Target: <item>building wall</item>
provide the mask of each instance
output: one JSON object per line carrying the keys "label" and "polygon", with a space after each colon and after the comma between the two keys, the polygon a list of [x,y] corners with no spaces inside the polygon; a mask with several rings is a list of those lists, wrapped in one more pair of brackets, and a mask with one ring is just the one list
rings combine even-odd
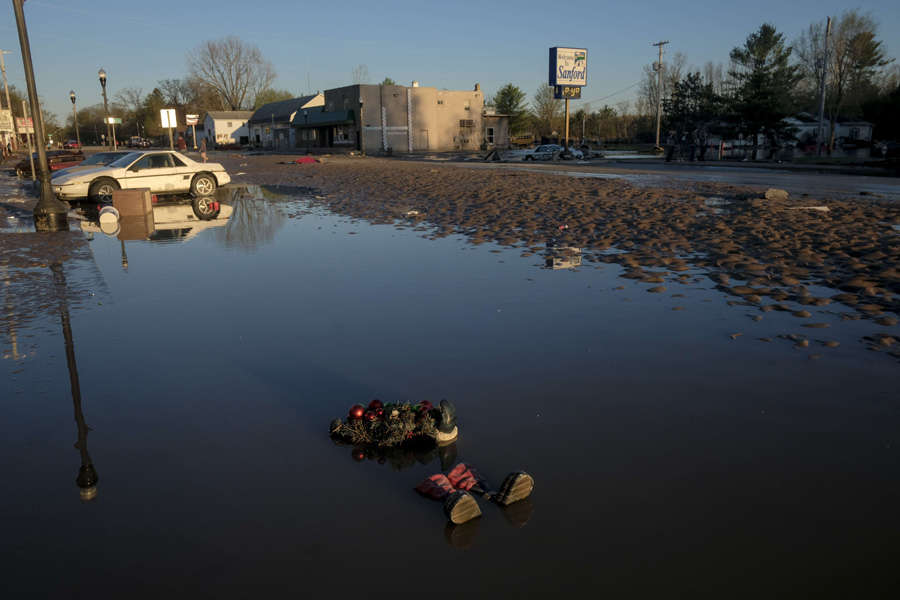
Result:
{"label": "building wall", "polygon": [[[509,118],[505,116],[500,116],[484,115],[484,141],[488,149],[507,149],[510,147],[509,124]],[[493,141],[489,141],[488,128],[493,128]]]}

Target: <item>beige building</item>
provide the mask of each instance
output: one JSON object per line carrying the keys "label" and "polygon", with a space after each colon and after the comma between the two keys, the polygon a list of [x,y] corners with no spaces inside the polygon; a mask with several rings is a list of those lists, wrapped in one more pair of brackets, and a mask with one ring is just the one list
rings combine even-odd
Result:
{"label": "beige building", "polygon": [[[324,106],[318,109],[299,110],[292,120],[297,148],[342,148],[363,150],[367,153],[438,151],[477,151],[485,148],[486,132],[483,93],[477,83],[472,91],[452,91],[420,86],[415,81],[411,86],[358,84],[324,91]],[[498,143],[508,143],[508,132],[501,136],[501,132],[509,129],[501,122],[509,120],[502,115],[491,115],[490,133]]]}

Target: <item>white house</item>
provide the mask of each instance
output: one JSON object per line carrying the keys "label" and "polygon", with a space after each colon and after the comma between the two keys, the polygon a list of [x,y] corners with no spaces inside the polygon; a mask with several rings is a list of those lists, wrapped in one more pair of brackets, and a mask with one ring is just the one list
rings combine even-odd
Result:
{"label": "white house", "polygon": [[197,142],[206,137],[208,149],[212,149],[217,146],[233,144],[248,144],[250,137],[248,122],[254,111],[208,111],[197,129]]}

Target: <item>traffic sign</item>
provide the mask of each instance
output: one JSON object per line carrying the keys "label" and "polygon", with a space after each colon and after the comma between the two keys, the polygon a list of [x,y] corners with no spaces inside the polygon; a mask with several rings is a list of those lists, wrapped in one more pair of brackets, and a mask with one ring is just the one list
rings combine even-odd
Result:
{"label": "traffic sign", "polygon": [[108,121],[106,121],[110,124],[122,124],[122,118],[116,117],[108,117]]}

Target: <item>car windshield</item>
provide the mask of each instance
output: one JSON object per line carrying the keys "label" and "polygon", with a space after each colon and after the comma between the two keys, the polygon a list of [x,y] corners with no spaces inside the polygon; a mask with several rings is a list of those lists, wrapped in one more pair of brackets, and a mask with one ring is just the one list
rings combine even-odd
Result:
{"label": "car windshield", "polygon": [[125,155],[121,153],[98,153],[81,162],[82,166],[95,165],[105,165],[109,164],[120,157],[124,157]]}
{"label": "car windshield", "polygon": [[110,163],[109,162],[109,166],[118,168],[125,167],[129,166],[133,161],[141,157],[144,154],[137,152],[133,152],[127,154],[116,160]]}

